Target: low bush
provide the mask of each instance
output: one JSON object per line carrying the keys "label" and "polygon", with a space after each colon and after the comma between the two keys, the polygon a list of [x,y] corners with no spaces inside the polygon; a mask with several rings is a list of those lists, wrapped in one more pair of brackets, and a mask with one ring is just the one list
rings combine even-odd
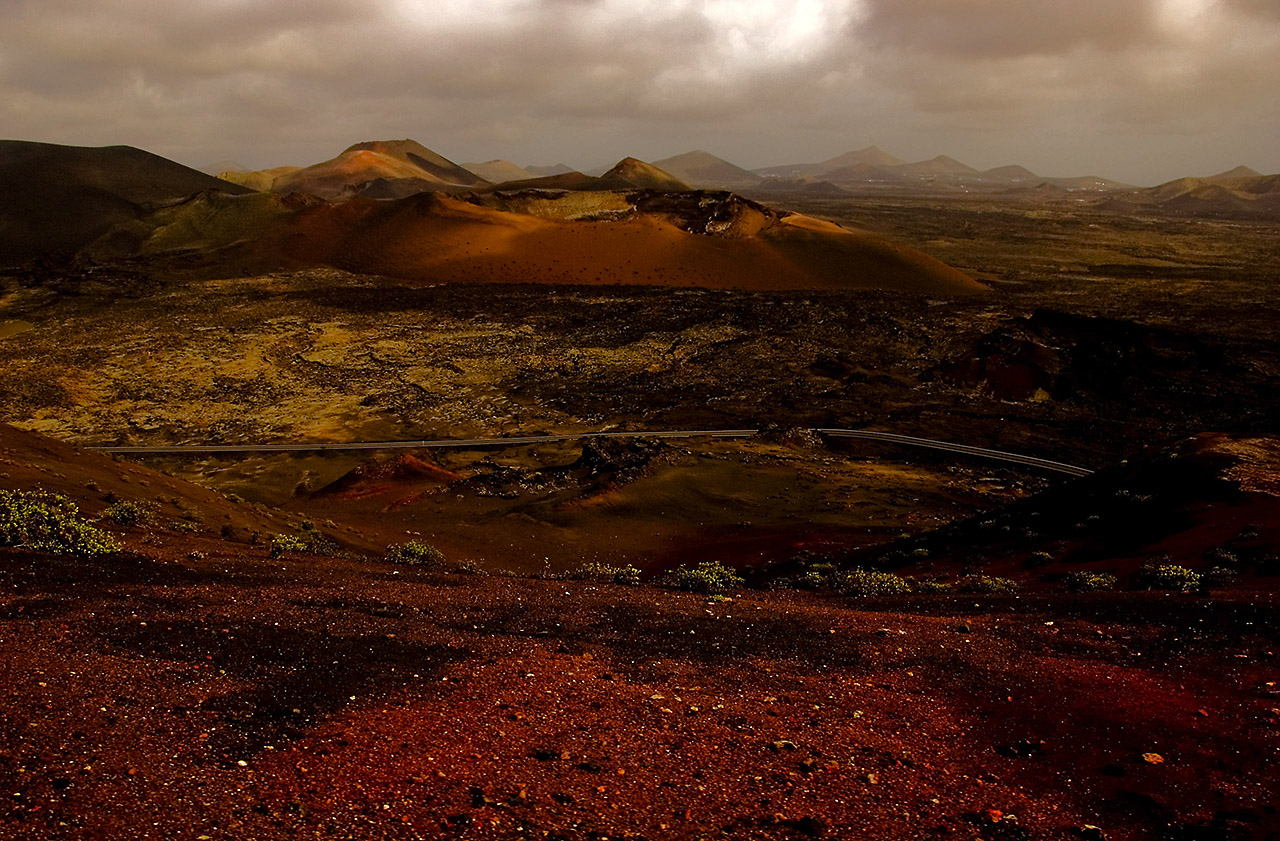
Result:
{"label": "low bush", "polygon": [[743,586],[744,580],[732,569],[717,561],[703,561],[691,569],[681,565],[673,572],[674,585],[680,589],[694,592],[715,593]]}
{"label": "low bush", "polygon": [[410,541],[405,543],[388,547],[385,560],[396,563],[426,566],[435,566],[443,564],[446,560],[443,552],[431,545],[418,541]]}
{"label": "low bush", "polygon": [[269,551],[271,558],[276,558],[287,552],[305,552],[309,549],[307,543],[300,535],[286,534],[274,534],[271,539]]}
{"label": "low bush", "polygon": [[1171,590],[1188,591],[1199,589],[1202,582],[1201,576],[1189,568],[1173,564],[1146,564],[1134,574],[1134,585],[1141,589]]}
{"label": "low bush", "polygon": [[1036,569],[1053,564],[1054,558],[1051,553],[1044,551],[1036,551],[1029,554],[1024,562],[1024,567],[1031,569]]}
{"label": "low bush", "polygon": [[1012,579],[978,574],[964,575],[954,583],[954,588],[956,592],[972,594],[991,594],[1014,593],[1018,591],[1019,587],[1018,583]]}
{"label": "low bush", "polygon": [[1118,579],[1114,574],[1085,571],[1077,571],[1068,574],[1064,579],[1064,584],[1067,590],[1074,593],[1095,592],[1115,589]]}
{"label": "low bush", "polygon": [[599,563],[588,563],[569,575],[569,579],[605,583],[612,583],[631,586],[639,585],[641,573],[639,569],[630,565],[618,567]]}
{"label": "low bush", "polygon": [[1221,588],[1232,584],[1239,578],[1239,574],[1236,570],[1223,566],[1213,566],[1201,573],[1201,585],[1205,588]]}
{"label": "low bush", "polygon": [[129,500],[121,500],[113,503],[104,511],[104,516],[121,526],[130,527],[145,525],[154,521],[158,507],[155,503],[144,502]]}
{"label": "low bush", "polygon": [[119,546],[112,536],[96,528],[81,517],[77,506],[63,496],[44,492],[0,491],[0,546],[20,547],[45,552],[93,556],[119,551]]}
{"label": "low bush", "polygon": [[912,592],[911,582],[901,576],[885,572],[862,570],[852,570],[839,577],[836,589],[843,594],[857,596],[876,596],[897,595]]}
{"label": "low bush", "polygon": [[933,594],[950,592],[952,588],[950,583],[933,579],[910,580],[911,587],[914,592],[926,594]]}

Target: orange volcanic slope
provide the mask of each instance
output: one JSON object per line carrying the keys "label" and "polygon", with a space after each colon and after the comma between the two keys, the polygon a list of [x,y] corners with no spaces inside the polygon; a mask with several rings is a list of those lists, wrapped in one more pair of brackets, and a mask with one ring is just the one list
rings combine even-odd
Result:
{"label": "orange volcanic slope", "polygon": [[376,180],[411,179],[418,183],[417,190],[456,190],[485,186],[488,182],[412,140],[395,141],[373,141],[355,144],[333,159],[282,175],[274,180],[270,188],[275,192],[302,192],[330,199],[351,195],[363,185]]}
{"label": "orange volcanic slope", "polygon": [[[278,206],[267,213],[250,200],[221,198],[215,208],[192,202],[189,215],[203,214],[198,226],[179,213],[154,233],[146,251],[155,256],[174,250],[186,252],[196,243],[206,252],[234,248],[234,264],[264,267],[322,265],[422,282],[527,282],[581,284],[626,284],[766,290],[861,288],[891,289],[930,294],[965,294],[986,288],[964,274],[913,249],[864,232],[851,231],[804,216],[780,214],[729,194],[571,193],[558,200],[530,193],[529,203],[547,202],[520,213],[478,203],[485,200],[521,209],[518,195],[464,200],[432,192],[390,202],[358,198],[339,204],[320,202]],[[230,224],[240,207],[254,215],[259,233],[246,244],[243,225]],[[582,221],[582,217],[604,218],[609,221]]]}

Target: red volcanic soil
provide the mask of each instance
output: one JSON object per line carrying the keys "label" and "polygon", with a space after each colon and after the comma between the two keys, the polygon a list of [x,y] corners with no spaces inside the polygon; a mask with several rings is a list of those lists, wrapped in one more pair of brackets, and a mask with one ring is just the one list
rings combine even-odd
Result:
{"label": "red volcanic soil", "polygon": [[203,545],[207,559],[187,559],[187,546],[169,542],[147,553],[88,561],[0,549],[0,838],[935,838],[1264,838],[1280,830],[1273,797],[1280,780],[1274,595],[1235,599],[1153,594],[1022,598],[921,596],[871,603],[793,593],[739,592],[728,602],[656,588],[487,577],[320,557],[267,558],[263,550]]}
{"label": "red volcanic soil", "polygon": [[[471,574],[455,568],[398,566],[348,555],[271,557],[267,547],[218,538],[215,525],[288,529],[281,513],[232,502],[174,478],[0,426],[1,486],[58,490],[97,515],[105,492],[135,499],[154,494],[164,517],[196,514],[197,534],[159,524],[122,535],[129,552],[93,560],[0,548],[0,839],[659,838],[1270,838],[1280,830],[1273,794],[1280,782],[1277,594],[1237,589],[1212,596],[1132,592],[1014,597],[918,595],[872,600],[785,591],[735,591],[727,601],[667,589]],[[449,480],[436,465],[406,457],[347,478],[333,494]],[[1232,477],[1264,491],[1275,485],[1265,453],[1254,448],[1232,463]]]}

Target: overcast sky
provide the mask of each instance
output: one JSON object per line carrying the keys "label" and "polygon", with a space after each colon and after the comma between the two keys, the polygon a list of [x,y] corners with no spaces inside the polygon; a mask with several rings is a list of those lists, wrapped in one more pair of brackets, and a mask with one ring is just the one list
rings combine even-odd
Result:
{"label": "overcast sky", "polygon": [[583,169],[630,155],[653,160],[700,147],[747,167],[820,160],[874,143],[910,161],[945,153],[981,168],[1020,162],[1043,175],[1095,174],[1147,185],[1186,174],[1206,175],[1242,163],[1266,172],[1280,172],[1280,0],[0,0],[0,136],[81,145],[133,144],[197,167],[228,158],[251,167],[315,163],[360,140],[412,137],[457,162],[511,159],[519,164],[564,162]]}

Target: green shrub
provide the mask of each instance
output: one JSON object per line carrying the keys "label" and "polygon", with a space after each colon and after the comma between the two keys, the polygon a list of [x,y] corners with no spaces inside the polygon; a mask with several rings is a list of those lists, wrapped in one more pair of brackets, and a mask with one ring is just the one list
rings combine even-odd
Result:
{"label": "green shrub", "polygon": [[1012,593],[1017,592],[1019,588],[1018,583],[1012,579],[976,574],[964,575],[954,583],[954,590],[961,593],[980,594],[989,594]]}
{"label": "green shrub", "polygon": [[1024,566],[1029,569],[1034,569],[1043,567],[1052,564],[1054,560],[1052,553],[1044,551],[1036,551],[1029,554],[1024,562]]}
{"label": "green shrub", "polygon": [[597,563],[587,563],[567,577],[575,580],[592,581],[602,583],[612,583],[631,586],[639,585],[641,573],[639,569],[629,565],[618,567]]}
{"label": "green shrub", "polygon": [[901,576],[885,572],[862,570],[851,570],[840,577],[836,587],[843,594],[855,596],[874,596],[897,595],[911,592],[912,588],[910,582]]}
{"label": "green shrub", "polygon": [[1175,590],[1184,591],[1197,590],[1201,585],[1201,576],[1188,568],[1172,564],[1146,564],[1134,574],[1134,584],[1142,589]]}
{"label": "green shrub", "polygon": [[445,556],[439,549],[420,541],[410,541],[405,543],[388,547],[385,560],[395,563],[428,566],[437,566],[445,563]]}
{"label": "green shrub", "polygon": [[1078,593],[1102,591],[1115,589],[1118,579],[1114,574],[1085,571],[1076,571],[1065,576],[1064,585],[1068,591]]}
{"label": "green shrub", "polygon": [[794,586],[804,589],[811,590],[816,590],[825,589],[829,584],[829,577],[820,570],[811,569],[794,580]]}
{"label": "green shrub", "polygon": [[683,590],[706,593],[715,593],[743,586],[744,580],[732,569],[725,566],[720,561],[703,561],[692,569],[681,566],[674,571],[673,578],[676,587]]}
{"label": "green shrub", "polygon": [[21,547],[38,551],[92,556],[119,551],[119,546],[110,535],[97,529],[81,517],[77,506],[63,496],[44,492],[0,491],[0,546]]}
{"label": "green shrub", "polygon": [[274,558],[288,552],[307,552],[308,544],[301,536],[288,534],[273,534],[270,543],[270,556]]}
{"label": "green shrub", "polygon": [[918,593],[931,594],[950,592],[952,588],[950,583],[945,582],[932,579],[921,579],[919,580],[911,580],[910,583],[913,591]]}
{"label": "green shrub", "polygon": [[154,503],[142,502],[130,500],[121,500],[113,503],[105,509],[104,516],[121,526],[128,527],[146,525],[154,520],[158,506]]}

